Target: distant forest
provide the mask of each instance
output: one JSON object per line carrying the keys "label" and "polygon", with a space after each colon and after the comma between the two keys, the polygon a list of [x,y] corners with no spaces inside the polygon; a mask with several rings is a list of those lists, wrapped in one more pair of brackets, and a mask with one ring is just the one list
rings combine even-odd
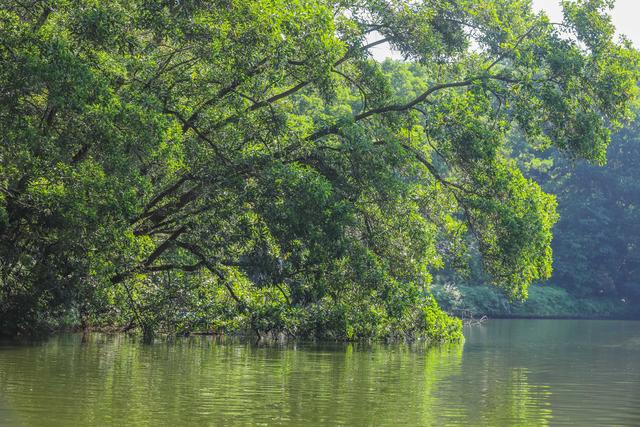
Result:
{"label": "distant forest", "polygon": [[438,275],[433,290],[446,308],[455,312],[465,311],[475,316],[523,316],[633,318],[640,316],[640,167],[640,120],[614,135],[607,151],[607,163],[603,166],[572,160],[553,149],[534,150],[515,140],[511,153],[525,171],[526,175],[539,183],[545,191],[556,195],[560,218],[554,228],[553,253],[554,260],[552,278],[531,287],[528,300],[523,303],[511,303],[492,287],[485,285],[487,279],[483,276],[477,260],[471,264],[472,268],[461,275],[448,272]]}

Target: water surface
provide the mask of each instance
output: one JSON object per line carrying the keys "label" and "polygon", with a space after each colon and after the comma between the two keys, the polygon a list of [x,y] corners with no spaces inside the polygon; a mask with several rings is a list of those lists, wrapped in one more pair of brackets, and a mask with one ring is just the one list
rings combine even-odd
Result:
{"label": "water surface", "polygon": [[261,346],[217,341],[209,337],[196,337],[147,345],[127,336],[93,335],[84,343],[79,335],[58,336],[37,345],[0,345],[0,424],[21,426],[126,425],[323,425],[375,426],[396,425],[584,425],[640,425],[640,322],[549,320],[493,320],[482,326],[465,329],[466,343],[429,348],[419,345],[328,345],[296,344]]}

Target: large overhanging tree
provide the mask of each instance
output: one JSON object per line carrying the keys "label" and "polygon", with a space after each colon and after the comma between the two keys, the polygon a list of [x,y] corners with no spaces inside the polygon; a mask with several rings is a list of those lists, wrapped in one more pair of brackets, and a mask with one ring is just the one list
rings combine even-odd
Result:
{"label": "large overhanging tree", "polygon": [[[554,198],[526,179],[504,153],[503,144],[514,134],[538,146],[554,145],[571,156],[603,163],[610,132],[627,119],[637,77],[637,55],[627,42],[614,42],[614,29],[606,13],[610,2],[602,0],[565,2],[563,22],[552,22],[543,14],[533,12],[529,0],[195,0],[178,1],[1,0],[0,23],[0,328],[11,331],[28,328],[64,313],[75,313],[85,321],[125,319],[148,330],[160,324],[210,327],[211,315],[230,327],[241,323],[258,331],[283,330],[293,334],[337,337],[423,335],[436,339],[453,339],[460,332],[428,296],[429,272],[448,262],[457,263],[469,241],[480,249],[486,270],[509,296],[523,299],[531,282],[551,275],[551,228],[556,219]],[[408,64],[374,62],[370,52],[384,43],[406,58]]]}

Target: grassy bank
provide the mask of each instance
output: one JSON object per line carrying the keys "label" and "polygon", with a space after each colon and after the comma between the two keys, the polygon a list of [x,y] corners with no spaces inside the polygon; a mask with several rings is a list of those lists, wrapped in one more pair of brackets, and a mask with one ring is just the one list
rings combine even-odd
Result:
{"label": "grassy bank", "polygon": [[543,286],[532,286],[529,291],[529,298],[524,302],[511,302],[497,289],[486,285],[476,286],[443,284],[436,286],[432,289],[433,293],[443,309],[452,313],[467,313],[474,317],[486,316],[491,317],[552,318],[590,318],[607,319],[640,318],[640,313],[636,307],[625,300],[605,297],[578,298],[570,294],[562,288],[547,285]]}

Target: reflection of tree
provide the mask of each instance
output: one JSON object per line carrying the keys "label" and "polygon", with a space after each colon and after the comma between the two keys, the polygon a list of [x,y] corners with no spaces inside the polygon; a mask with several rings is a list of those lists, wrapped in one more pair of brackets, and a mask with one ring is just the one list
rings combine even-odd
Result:
{"label": "reflection of tree", "polygon": [[289,415],[288,421],[293,425],[339,424],[352,425],[418,425],[431,424],[436,418],[439,407],[436,392],[439,383],[460,370],[462,357],[462,345],[452,345],[435,348],[395,346],[365,346],[350,345],[297,352],[292,358],[286,378],[287,383],[283,397],[284,412]]}
{"label": "reflection of tree", "polygon": [[420,410],[420,418],[417,420],[419,425],[440,425],[443,412],[448,410],[448,403],[439,392],[442,384],[446,384],[450,378],[461,375],[462,369],[462,353],[463,345],[451,345],[425,350],[424,360],[423,375],[424,380],[421,392],[417,396],[420,400],[419,406]]}
{"label": "reflection of tree", "polygon": [[460,373],[436,384],[429,399],[432,417],[424,417],[424,425],[449,425],[498,426],[502,425],[515,426],[547,426],[551,420],[550,391],[547,386],[536,386],[529,383],[529,371],[525,368],[508,368],[509,364],[502,356],[496,357],[497,353],[487,352],[477,353],[463,357]]}
{"label": "reflection of tree", "polygon": [[509,395],[513,396],[510,400],[508,409],[506,406],[504,413],[508,415],[508,419],[520,425],[548,425],[551,418],[552,413],[549,400],[551,393],[549,386],[538,386],[530,385],[529,380],[529,370],[525,368],[512,369],[511,388]]}
{"label": "reflection of tree", "polygon": [[265,423],[277,423],[293,425],[337,422],[352,425],[429,424],[435,421],[443,401],[438,401],[438,388],[448,377],[461,371],[462,345],[455,345],[428,349],[402,346],[260,347],[236,344],[220,345],[209,339],[191,339],[146,347],[124,337],[92,336],[83,346],[76,337],[59,337],[39,346],[21,348],[0,354],[0,387],[6,395],[7,403],[25,424],[69,425],[127,423],[175,424],[184,423],[227,425]]}
{"label": "reflection of tree", "polygon": [[93,336],[84,346],[74,338],[57,338],[42,346],[27,347],[0,354],[0,387],[10,408],[27,424],[67,425],[129,423],[243,425],[251,424],[314,425],[320,424],[375,425],[547,425],[551,417],[548,389],[530,384],[530,372],[524,368],[515,368],[507,351],[463,351],[463,346],[454,344],[435,348],[373,345],[296,346],[255,346],[231,343],[222,345],[210,339],[188,339],[146,347],[126,338]]}
{"label": "reflection of tree", "polygon": [[539,327],[531,321],[518,321],[492,322],[491,328],[472,328],[464,332],[468,339],[462,363],[463,369],[462,378],[455,378],[450,382],[442,383],[439,392],[449,397],[449,408],[458,408],[458,413],[445,413],[445,424],[482,425],[490,426],[503,425],[549,425],[552,416],[550,387],[543,382],[532,380],[532,373],[528,367],[535,365],[530,344],[534,342],[543,342],[552,345],[567,338],[565,331]]}
{"label": "reflection of tree", "polygon": [[491,386],[484,392],[485,396],[482,400],[482,407],[478,408],[482,424],[494,426],[498,425],[543,426],[549,424],[552,414],[549,400],[551,393],[548,387],[531,385],[529,381],[529,371],[525,368],[513,368],[500,380],[490,381]]}

